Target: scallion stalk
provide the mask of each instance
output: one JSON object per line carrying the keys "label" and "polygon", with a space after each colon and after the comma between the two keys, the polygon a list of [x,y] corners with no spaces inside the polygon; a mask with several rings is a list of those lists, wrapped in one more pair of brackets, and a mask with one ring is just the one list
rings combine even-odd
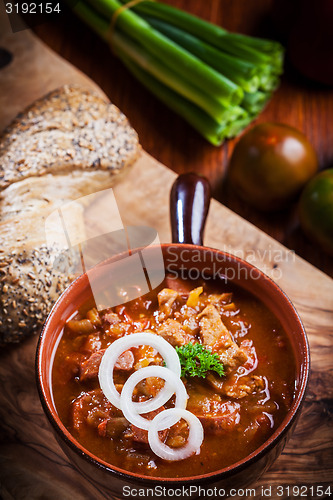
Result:
{"label": "scallion stalk", "polygon": [[[195,36],[218,48],[222,49],[231,54],[237,57],[245,59],[256,64],[267,64],[274,63],[274,67],[279,71],[282,66],[283,58],[281,54],[283,53],[281,45],[277,42],[264,39],[258,39],[244,35],[230,33],[226,30],[209,22],[174,7],[159,2],[147,0],[146,2],[141,2],[133,7],[133,11],[146,15],[152,16],[165,21]],[[128,0],[119,0],[124,4],[128,3]]]}
{"label": "scallion stalk", "polygon": [[[120,13],[117,20],[116,29],[135,40],[151,54],[162,60],[168,61],[169,67],[177,72],[182,78],[188,79],[190,73],[193,81],[198,81],[208,94],[210,94],[228,104],[236,105],[240,102],[243,96],[243,92],[239,86],[232,82],[196,57],[154,29],[143,19],[129,9]],[[88,0],[89,5],[98,11],[111,22],[112,14],[122,5],[115,0]]]}
{"label": "scallion stalk", "polygon": [[243,60],[231,56],[218,50],[194,36],[184,32],[176,27],[158,19],[146,16],[145,19],[156,29],[195,55],[203,61],[208,64],[222,74],[226,75],[229,79],[243,88],[243,90],[250,92],[255,92],[259,86],[259,77],[256,75],[257,69],[255,65]]}
{"label": "scallion stalk", "polygon": [[131,41],[123,35],[119,33],[114,33],[113,43],[116,54],[122,53],[127,58],[131,60],[137,65],[167,86],[204,110],[214,119],[219,122],[225,122],[236,117],[241,113],[237,112],[240,108],[233,106],[227,105],[202,91],[199,87],[197,87],[188,81],[182,78],[165,64],[161,63],[159,59],[149,54],[137,44]]}
{"label": "scallion stalk", "polygon": [[271,96],[271,94],[267,92],[258,91],[254,93],[245,93],[244,98],[242,102],[242,107],[247,110],[250,114],[255,115],[262,111]]}
{"label": "scallion stalk", "polygon": [[176,93],[152,77],[136,65],[129,59],[122,57],[123,62],[136,78],[153,94],[170,108],[186,120],[204,137],[212,144],[218,146],[225,138],[225,124],[218,123],[211,118],[199,108],[184,99]]}
{"label": "scallion stalk", "polygon": [[283,52],[279,43],[228,32],[224,29],[162,3],[149,0],[119,12],[115,24],[111,27],[114,14],[127,0],[80,0],[72,5],[73,11],[112,47],[113,52],[119,57],[134,76],[157,97],[186,120],[214,145],[219,145],[224,139],[236,135],[253,120],[266,104],[279,80],[277,75],[281,72]]}
{"label": "scallion stalk", "polygon": [[246,127],[252,122],[255,117],[254,115],[250,114],[245,114],[247,115],[243,117],[231,122],[224,128],[223,133],[225,138],[231,138],[236,136],[237,135]]}

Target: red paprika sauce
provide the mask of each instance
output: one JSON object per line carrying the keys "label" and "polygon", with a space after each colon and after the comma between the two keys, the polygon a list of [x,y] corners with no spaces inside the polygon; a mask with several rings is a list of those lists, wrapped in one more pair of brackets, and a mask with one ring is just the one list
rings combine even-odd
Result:
{"label": "red paprika sauce", "polygon": [[[230,465],[244,458],[265,442],[283,421],[293,401],[295,386],[295,364],[292,349],[281,324],[268,308],[253,295],[229,283],[210,281],[175,280],[168,276],[159,289],[124,305],[98,312],[91,303],[82,307],[75,318],[67,322],[55,355],[52,377],[53,393],[57,410],[64,425],[81,445],[108,463],[126,470],[148,476],[179,478],[209,473]],[[187,408],[199,418],[204,428],[204,439],[199,453],[181,461],[166,461],[156,456],[149,447],[146,431],[136,428],[125,419],[122,413],[107,400],[99,387],[98,374],[99,365],[105,349],[120,337],[143,331],[150,331],[163,337],[174,347],[198,342],[217,354],[224,367],[225,375],[221,376],[209,371],[205,378],[183,377],[189,398]],[[162,357],[150,346],[140,346],[126,351],[118,360],[114,372],[114,381],[119,392],[129,376],[136,370],[152,364],[163,365]],[[159,435],[169,447],[178,448],[186,443],[188,432],[187,424],[182,421]],[[157,394],[163,384],[159,378],[149,378],[137,384],[134,396],[135,400],[147,400]],[[164,407],[172,407],[172,399]]]}

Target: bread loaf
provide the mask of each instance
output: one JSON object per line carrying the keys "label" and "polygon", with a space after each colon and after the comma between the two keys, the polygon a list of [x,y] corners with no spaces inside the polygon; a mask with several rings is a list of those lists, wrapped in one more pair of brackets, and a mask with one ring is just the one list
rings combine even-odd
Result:
{"label": "bread loaf", "polygon": [[88,91],[83,91],[76,87],[66,86],[61,89],[54,91],[43,99],[36,102],[18,117],[5,131],[0,141],[0,190],[9,185],[29,177],[52,173],[56,175],[65,174],[78,170],[94,174],[97,170],[105,174],[105,180],[118,173],[133,162],[139,151],[138,137],[124,116],[116,106],[106,102],[100,97]]}
{"label": "bread loaf", "polygon": [[[0,320],[0,335],[1,343],[15,342],[28,335],[39,330],[43,323],[54,302],[62,291],[67,287],[74,278],[80,257],[76,251],[64,253],[68,248],[60,244],[62,235],[57,239],[57,226],[53,230],[54,240],[53,244],[46,244],[44,225],[50,211],[41,211],[25,215],[20,214],[16,219],[11,219],[0,225],[0,279],[1,297]],[[84,227],[82,226],[81,205],[72,204],[73,218],[76,223],[71,230],[76,234],[84,236]],[[66,262],[59,262],[59,258],[65,258]]]}
{"label": "bread loaf", "polygon": [[[67,202],[112,186],[116,180],[139,157],[140,149],[137,134],[131,127],[126,118],[116,107],[90,91],[73,86],[66,86],[37,101],[15,119],[2,135],[0,142],[0,287],[1,296],[0,317],[0,344],[18,341],[31,333],[39,331],[53,303],[74,277],[79,256],[74,251],[66,256],[65,269],[62,269],[63,248],[57,237],[57,227],[54,232],[55,242],[46,244],[44,224],[49,214]],[[84,235],[81,216],[82,205],[73,203],[72,207],[74,224],[73,231]]]}
{"label": "bread loaf", "polygon": [[21,214],[33,213],[48,210],[49,212],[58,208],[68,201],[77,199],[84,196],[112,186],[115,181],[119,181],[121,173],[112,176],[108,173],[97,170],[94,172],[82,172],[76,170],[65,175],[59,175],[47,174],[40,177],[29,177],[23,180],[12,184],[0,192],[0,213],[1,221],[3,222],[16,217]]}

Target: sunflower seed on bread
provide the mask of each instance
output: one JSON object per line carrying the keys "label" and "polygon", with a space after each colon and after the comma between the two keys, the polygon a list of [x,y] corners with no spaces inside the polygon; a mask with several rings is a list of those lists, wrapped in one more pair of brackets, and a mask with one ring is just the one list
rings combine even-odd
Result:
{"label": "sunflower seed on bread", "polygon": [[9,185],[29,177],[52,173],[57,175],[69,173],[75,170],[87,172],[98,170],[106,172],[111,177],[133,163],[138,156],[140,149],[137,134],[129,124],[127,119],[116,106],[106,102],[100,97],[89,91],[83,91],[73,86],[65,86],[33,104],[8,127],[0,140],[0,190]]}
{"label": "sunflower seed on bread", "polygon": [[49,94],[35,101],[15,118],[3,133],[0,146],[0,151],[6,148],[17,139],[18,135],[22,132],[32,135],[38,132],[47,130],[58,129],[63,131],[72,130],[76,127],[83,128],[87,123],[93,119],[97,120],[107,116],[110,103],[90,90],[74,85],[66,85],[49,93]]}

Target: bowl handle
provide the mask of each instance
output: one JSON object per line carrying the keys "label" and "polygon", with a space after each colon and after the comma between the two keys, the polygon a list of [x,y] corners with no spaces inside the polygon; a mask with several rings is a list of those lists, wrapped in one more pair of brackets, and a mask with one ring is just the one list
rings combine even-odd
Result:
{"label": "bowl handle", "polygon": [[174,183],[171,190],[170,199],[170,212],[172,235],[172,243],[185,243],[203,246],[203,234],[210,202],[210,185],[206,178],[193,173],[187,173],[179,176]]}

